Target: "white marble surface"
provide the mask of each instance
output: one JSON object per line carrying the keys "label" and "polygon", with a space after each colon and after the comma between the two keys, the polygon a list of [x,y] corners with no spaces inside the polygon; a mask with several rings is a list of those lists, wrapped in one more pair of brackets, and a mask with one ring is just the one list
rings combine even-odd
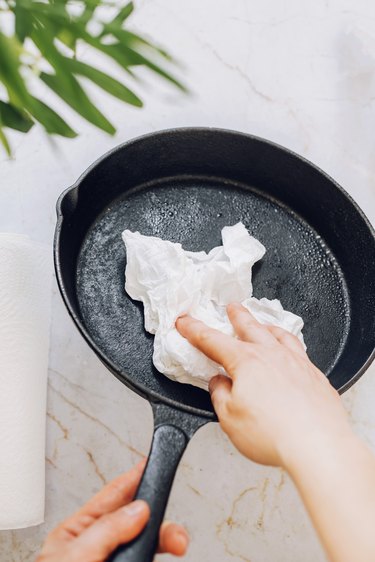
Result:
{"label": "white marble surface", "polygon": [[[255,133],[281,143],[314,161],[339,181],[359,203],[373,222],[375,218],[375,4],[369,0],[300,0],[251,2],[247,0],[192,0],[183,3],[172,0],[140,0],[132,25],[168,47],[185,65],[181,73],[195,94],[188,99],[161,85],[142,91],[147,103],[143,111],[132,109],[93,90],[93,98],[117,123],[118,133],[114,139],[99,133],[61,105],[61,109],[82,134],[75,140],[49,141],[38,127],[25,137],[14,136],[14,160],[0,156],[0,229],[26,232],[51,244],[55,220],[55,198],[98,156],[121,141],[149,131],[176,126],[203,125],[224,127]],[[47,531],[81,504],[111,478],[132,465],[149,447],[152,429],[150,406],[108,374],[73,327],[54,285],[47,421],[47,497],[45,525],[25,530],[0,533],[0,559],[4,562],[32,562]],[[191,442],[179,469],[168,508],[168,517],[186,524],[193,540],[186,561],[225,562],[240,561],[321,562],[325,559],[299,499],[289,479],[280,470],[260,467],[248,462],[235,451],[216,424],[204,427]],[[357,432],[375,448],[375,364],[344,398]]]}

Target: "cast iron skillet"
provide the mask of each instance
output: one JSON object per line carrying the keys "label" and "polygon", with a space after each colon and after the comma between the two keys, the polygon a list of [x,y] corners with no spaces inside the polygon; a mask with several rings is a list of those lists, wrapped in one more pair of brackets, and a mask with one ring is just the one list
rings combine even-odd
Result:
{"label": "cast iron skillet", "polygon": [[305,321],[305,339],[310,357],[326,374],[335,388],[343,392],[361,376],[374,358],[375,336],[375,234],[363,213],[345,191],[323,172],[301,157],[266,140],[232,131],[202,128],[169,130],[150,134],[120,145],[95,162],[58,200],[54,251],[56,272],[60,290],[69,312],[86,341],[112,373],[126,385],[151,402],[155,419],[155,431],[147,467],[137,495],[150,503],[152,516],[143,534],[130,545],[120,548],[112,559],[118,562],[147,562],[153,559],[159,529],[178,462],[189,440],[198,428],[215,418],[208,394],[191,386],[174,383],[157,372],[152,365],[153,338],[144,331],[142,307],[124,293],[125,252],[120,234],[125,228],[179,242],[188,250],[209,250],[220,243],[220,228],[242,221],[251,233],[267,247],[267,253],[254,270],[254,295],[279,298],[285,308],[302,316]]}

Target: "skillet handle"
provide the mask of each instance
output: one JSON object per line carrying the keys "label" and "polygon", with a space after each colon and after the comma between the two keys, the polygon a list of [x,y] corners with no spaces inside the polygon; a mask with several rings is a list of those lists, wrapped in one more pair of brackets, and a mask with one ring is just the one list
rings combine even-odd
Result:
{"label": "skillet handle", "polygon": [[153,404],[155,426],[152,444],[147,463],[141,482],[134,499],[143,499],[149,504],[151,512],[150,520],[142,533],[130,543],[122,545],[110,556],[107,562],[152,562],[158,545],[159,531],[163,519],[174,478],[181,457],[190,439],[197,429],[209,421],[209,419],[182,413],[170,407],[159,404]]}

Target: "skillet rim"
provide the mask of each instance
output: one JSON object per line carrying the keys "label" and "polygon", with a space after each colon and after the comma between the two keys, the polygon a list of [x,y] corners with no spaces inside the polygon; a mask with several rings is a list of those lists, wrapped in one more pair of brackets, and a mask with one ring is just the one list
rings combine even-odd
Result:
{"label": "skillet rim", "polygon": [[[75,191],[78,193],[81,184],[91,172],[107,158],[131,145],[143,142],[156,137],[183,135],[194,133],[209,133],[247,138],[258,143],[268,145],[271,149],[285,153],[293,158],[314,169],[328,181],[346,198],[361,218],[368,229],[375,244],[375,230],[364,212],[349,193],[335,180],[327,173],[311,161],[290,149],[268,139],[251,134],[229,129],[213,127],[177,127],[154,131],[130,139],[114,147],[95,160],[78,178],[75,182],[61,193],[56,204],[57,219],[53,243],[54,263],[58,286],[62,297],[69,314],[79,331],[90,347],[112,374],[128,387],[135,392],[153,403],[161,402],[175,409],[184,411],[213,421],[217,419],[215,413],[179,402],[149,389],[143,384],[134,382],[127,373],[123,374],[119,372],[116,366],[102,351],[92,338],[71,303],[64,284],[62,273],[62,264],[60,254],[61,235],[64,219],[69,213],[63,213],[63,202],[67,196]],[[375,359],[375,346],[365,362],[358,371],[337,390],[341,394],[350,388],[364,373]]]}

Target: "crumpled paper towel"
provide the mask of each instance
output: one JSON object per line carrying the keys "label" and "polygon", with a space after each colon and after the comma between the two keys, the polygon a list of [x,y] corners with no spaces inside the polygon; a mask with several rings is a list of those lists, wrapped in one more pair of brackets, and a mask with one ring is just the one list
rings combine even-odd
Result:
{"label": "crumpled paper towel", "polygon": [[49,248],[31,241],[27,236],[12,234],[0,233],[0,452],[0,529],[17,529],[39,524],[44,520],[45,474],[45,439],[46,393],[48,358],[52,268]]}
{"label": "crumpled paper towel", "polygon": [[196,349],[176,331],[175,322],[180,315],[186,313],[229,335],[235,335],[226,313],[225,305],[235,301],[240,302],[249,309],[259,322],[279,326],[298,336],[303,343],[303,321],[299,316],[284,310],[279,300],[258,299],[252,297],[251,270],[256,261],[262,258],[266,250],[262,244],[249,234],[242,222],[222,229],[223,245],[212,249],[209,253],[184,251],[180,244],[126,230],[122,233],[127,255],[125,291],[134,299],[142,301],[144,307],[145,329],[155,335],[153,361],[156,368],[172,380],[197,386],[207,390],[210,378],[219,372],[224,373],[223,368]]}

